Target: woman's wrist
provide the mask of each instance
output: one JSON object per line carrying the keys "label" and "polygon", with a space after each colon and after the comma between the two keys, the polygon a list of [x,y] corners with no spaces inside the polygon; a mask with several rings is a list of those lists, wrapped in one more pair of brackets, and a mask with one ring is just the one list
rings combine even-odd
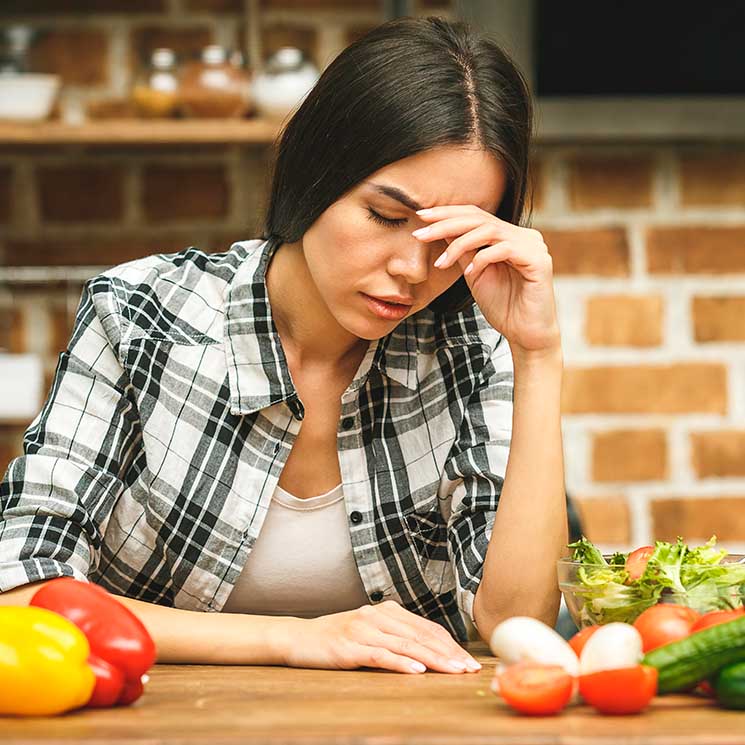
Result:
{"label": "woman's wrist", "polygon": [[517,375],[519,371],[529,371],[538,369],[542,372],[549,370],[561,371],[563,368],[563,353],[560,341],[546,348],[534,350],[524,349],[517,345],[511,345],[511,351],[515,373]]}

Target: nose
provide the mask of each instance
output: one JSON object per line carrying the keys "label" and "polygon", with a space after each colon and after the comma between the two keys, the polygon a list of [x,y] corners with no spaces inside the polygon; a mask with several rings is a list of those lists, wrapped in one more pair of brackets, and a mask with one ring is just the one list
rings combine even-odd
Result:
{"label": "nose", "polygon": [[389,275],[402,277],[408,284],[413,285],[419,284],[427,280],[430,269],[430,259],[433,244],[422,242],[411,236],[409,240],[403,241],[390,258],[388,264]]}

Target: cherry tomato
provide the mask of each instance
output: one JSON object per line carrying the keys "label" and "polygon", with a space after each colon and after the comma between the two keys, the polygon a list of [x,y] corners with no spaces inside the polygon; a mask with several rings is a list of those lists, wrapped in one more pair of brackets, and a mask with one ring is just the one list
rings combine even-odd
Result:
{"label": "cherry tomato", "polygon": [[577,655],[579,657],[588,639],[601,627],[597,625],[586,627],[577,632],[568,642]]}
{"label": "cherry tomato", "polygon": [[542,665],[535,663],[518,663],[505,669],[498,677],[500,694],[511,707],[522,713],[532,715],[554,715],[565,707],[572,696],[574,680],[563,668],[557,665]]}
{"label": "cherry tomato", "polygon": [[637,713],[646,708],[656,694],[658,675],[657,669],[647,665],[638,665],[634,667],[603,671],[580,676],[579,681],[579,690],[585,701],[603,714],[630,714]]}
{"label": "cherry tomato", "polygon": [[628,555],[625,566],[627,572],[630,580],[634,580],[638,579],[643,575],[650,557],[655,549],[651,546],[644,546],[635,550]]}
{"label": "cherry tomato", "polygon": [[703,629],[733,620],[745,614],[745,609],[741,609],[713,611],[702,615],[693,625],[691,629],[691,634]]}
{"label": "cherry tomato", "polygon": [[645,610],[636,620],[633,624],[642,636],[643,644],[643,649],[645,653],[653,649],[689,636],[693,625],[699,619],[699,614],[693,609],[683,606],[661,603]]}

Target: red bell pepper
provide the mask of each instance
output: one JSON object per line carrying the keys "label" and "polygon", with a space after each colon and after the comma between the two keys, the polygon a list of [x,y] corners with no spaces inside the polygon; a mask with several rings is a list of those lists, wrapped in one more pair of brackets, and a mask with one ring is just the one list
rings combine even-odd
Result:
{"label": "red bell pepper", "polygon": [[140,620],[111,594],[97,585],[67,577],[51,580],[37,591],[29,605],[45,608],[64,616],[82,630],[89,642],[91,652],[88,663],[96,675],[96,684],[87,706],[104,707],[133,703],[142,693],[145,674],[155,661],[156,649],[152,638]]}

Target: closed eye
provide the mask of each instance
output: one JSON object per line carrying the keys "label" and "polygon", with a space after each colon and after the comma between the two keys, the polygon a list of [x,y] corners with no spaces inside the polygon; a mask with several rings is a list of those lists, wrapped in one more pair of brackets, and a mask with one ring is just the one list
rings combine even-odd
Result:
{"label": "closed eye", "polygon": [[397,227],[407,222],[407,218],[388,218],[384,217],[368,206],[367,210],[369,219],[370,219],[380,224],[390,227]]}

